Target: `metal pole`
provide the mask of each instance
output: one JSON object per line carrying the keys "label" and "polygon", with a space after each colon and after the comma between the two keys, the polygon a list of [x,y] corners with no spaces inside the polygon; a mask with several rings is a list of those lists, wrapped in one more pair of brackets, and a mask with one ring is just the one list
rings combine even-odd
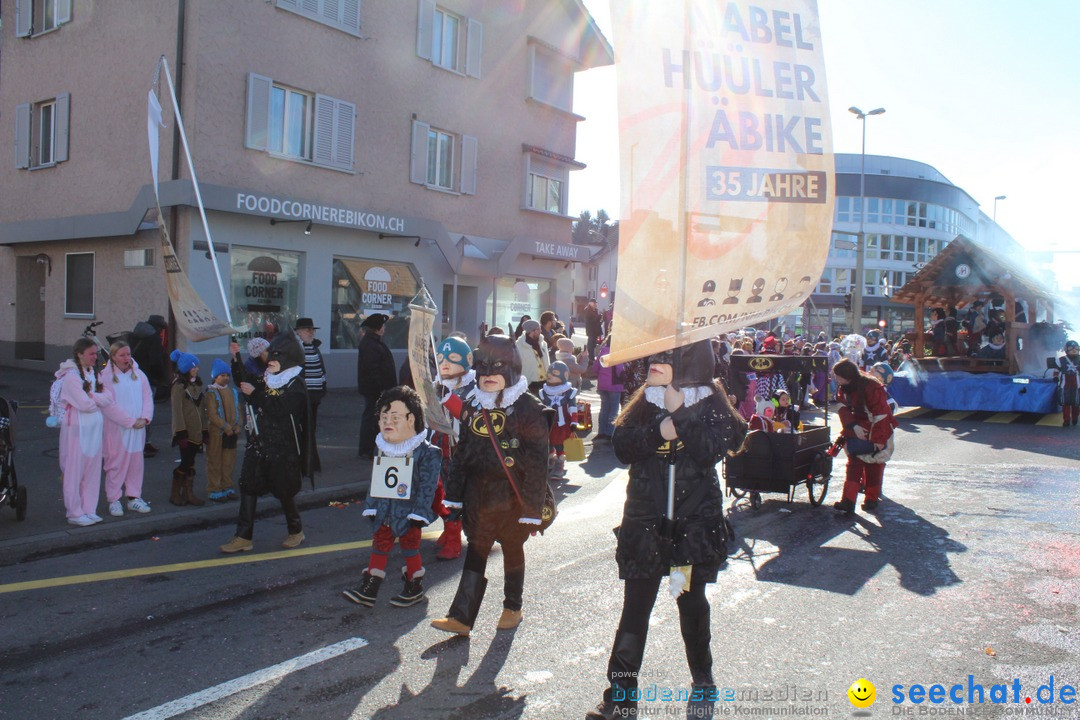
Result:
{"label": "metal pole", "polygon": [[866,210],[865,193],[865,158],[866,136],[866,116],[862,115],[860,119],[862,123],[862,146],[860,180],[860,222],[856,245],[856,253],[855,284],[852,291],[852,331],[857,334],[861,334],[862,306],[864,285],[863,281],[864,269],[864,254],[865,238],[864,227]]}

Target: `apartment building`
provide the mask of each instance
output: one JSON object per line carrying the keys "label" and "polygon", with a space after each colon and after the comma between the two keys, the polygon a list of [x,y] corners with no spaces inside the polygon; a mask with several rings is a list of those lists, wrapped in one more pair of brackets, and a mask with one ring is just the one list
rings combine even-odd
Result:
{"label": "apartment building", "polygon": [[[157,85],[167,126],[161,133],[159,181],[164,221],[192,283],[209,305],[223,316],[226,303],[242,336],[261,334],[308,315],[317,325],[333,386],[353,384],[359,324],[372,311],[392,315],[385,339],[395,351],[405,349],[408,304],[424,285],[440,306],[443,332],[459,328],[474,338],[480,322],[499,324],[549,308],[569,314],[570,265],[588,259],[589,249],[569,244],[568,187],[574,169],[577,116],[572,107],[574,73],[614,62],[611,48],[579,0],[142,0],[133,3],[78,0],[0,0],[0,130],[15,151],[0,163],[0,363],[47,367],[64,358],[88,321],[103,321],[106,333],[128,329],[149,315],[169,313],[147,143],[147,92],[158,77],[158,58],[164,56],[171,68],[225,292],[222,300],[164,79]],[[187,344],[179,337],[178,345],[206,357],[225,353],[226,338]]]}

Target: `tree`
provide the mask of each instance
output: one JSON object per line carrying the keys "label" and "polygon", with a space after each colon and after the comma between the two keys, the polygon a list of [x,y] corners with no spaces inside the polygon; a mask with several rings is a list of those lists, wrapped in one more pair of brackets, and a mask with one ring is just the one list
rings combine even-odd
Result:
{"label": "tree", "polygon": [[583,245],[606,246],[613,243],[617,243],[618,231],[618,221],[612,222],[606,210],[599,209],[594,218],[589,210],[583,210],[579,215],[579,219],[572,224],[572,244]]}

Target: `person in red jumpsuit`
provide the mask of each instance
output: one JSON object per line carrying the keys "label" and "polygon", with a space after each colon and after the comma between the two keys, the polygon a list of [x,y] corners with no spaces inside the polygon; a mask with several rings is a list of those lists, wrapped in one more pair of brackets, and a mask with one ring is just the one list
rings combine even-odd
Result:
{"label": "person in red jumpsuit", "polygon": [[[885,463],[892,454],[892,434],[898,425],[888,404],[888,396],[881,382],[875,376],[860,371],[857,365],[848,358],[834,364],[833,371],[838,387],[838,399],[841,405],[838,413],[843,426],[842,436],[846,439],[845,450],[849,454],[842,500],[834,504],[835,509],[845,514],[853,513],[860,488],[865,488],[865,498],[861,508],[869,513],[875,511],[879,503]],[[873,447],[860,448],[852,447],[865,444],[858,441],[866,441]]]}

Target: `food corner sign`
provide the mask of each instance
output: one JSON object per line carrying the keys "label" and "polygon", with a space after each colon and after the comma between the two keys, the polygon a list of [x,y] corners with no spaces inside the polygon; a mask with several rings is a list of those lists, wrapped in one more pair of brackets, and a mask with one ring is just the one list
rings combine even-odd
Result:
{"label": "food corner sign", "polygon": [[324,205],[284,197],[236,191],[235,207],[237,211],[286,219],[309,220],[324,224],[395,233],[403,233],[405,229],[405,219],[401,217],[366,211],[362,209]]}

